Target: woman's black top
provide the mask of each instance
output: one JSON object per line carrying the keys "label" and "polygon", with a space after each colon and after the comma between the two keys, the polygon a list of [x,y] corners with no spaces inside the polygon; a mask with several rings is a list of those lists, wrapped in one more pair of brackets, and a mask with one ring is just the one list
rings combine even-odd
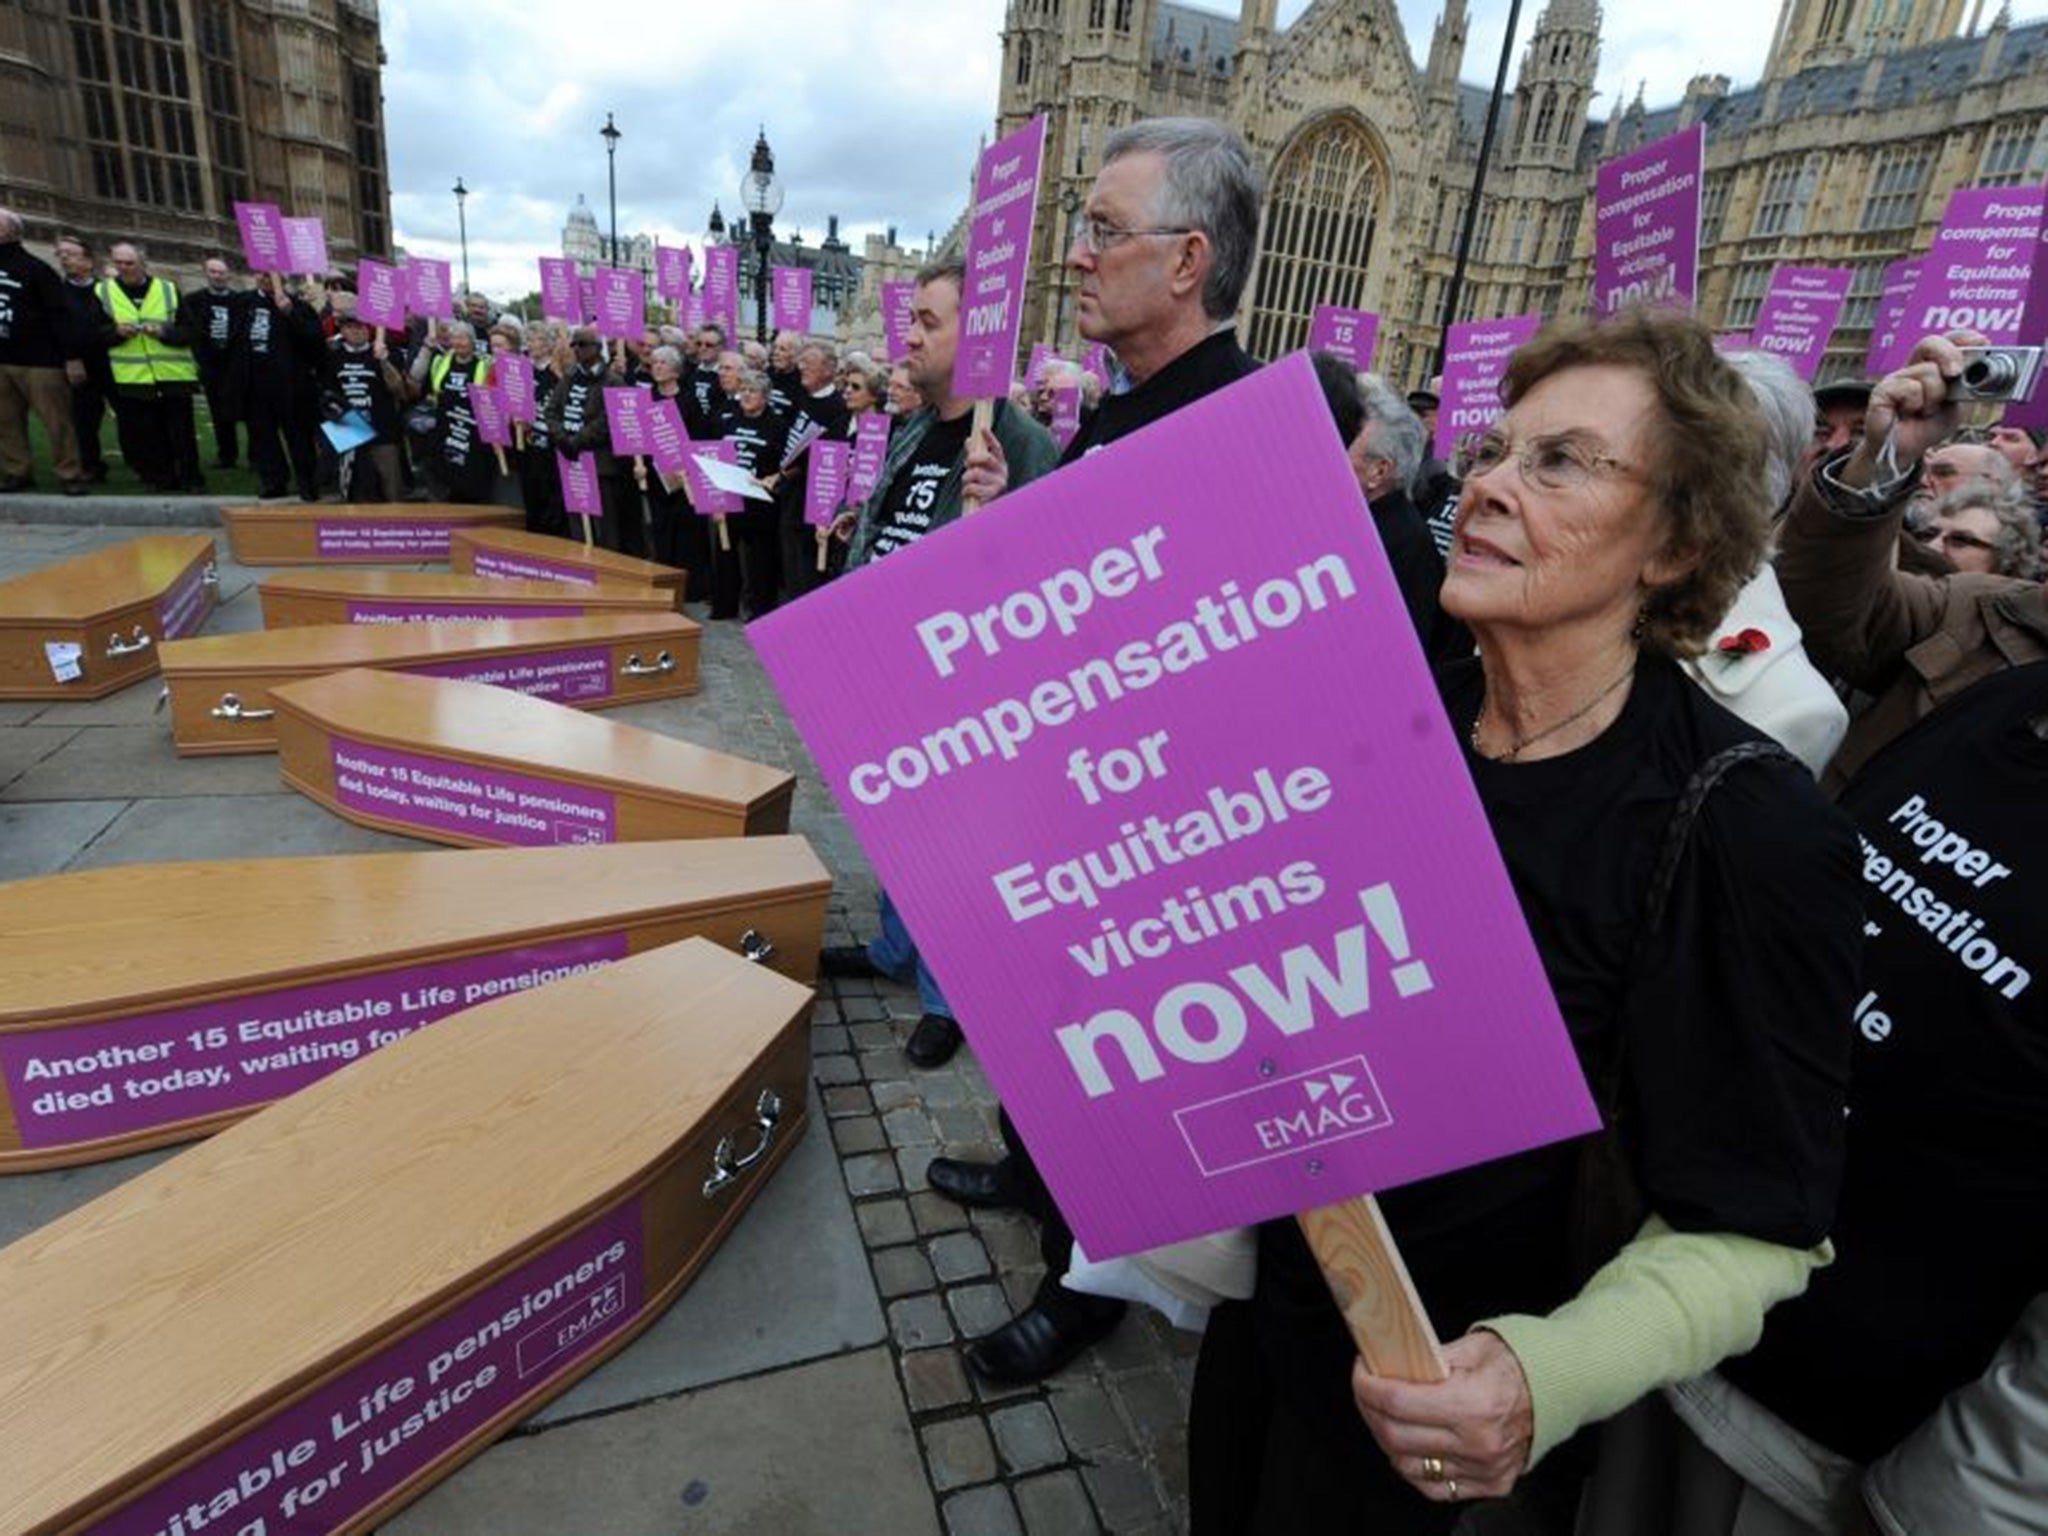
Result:
{"label": "woman's black top", "polygon": [[[1843,1111],[1862,922],[1853,829],[1795,762],[1771,760],[1737,766],[1705,800],[1663,922],[1638,964],[1631,964],[1654,862],[1677,801],[1696,768],[1719,749],[1757,734],[1711,700],[1666,659],[1644,656],[1619,719],[1595,741],[1559,757],[1509,765],[1465,756],[1579,1059],[1592,1077],[1621,1037],[1624,1143],[1649,1207],[1678,1229],[1733,1232],[1803,1249],[1829,1234],[1842,1164]],[[1580,1280],[1569,1251],[1579,1142],[1534,1150],[1381,1194],[1381,1206],[1439,1335],[1451,1339],[1489,1315],[1547,1313],[1572,1296]],[[1282,1221],[1261,1228],[1256,1328],[1276,1385],[1310,1422],[1350,1441],[1363,1434],[1347,1383],[1355,1349],[1295,1224]],[[1440,668],[1439,685],[1459,741],[1467,741],[1485,691],[1477,661]]]}

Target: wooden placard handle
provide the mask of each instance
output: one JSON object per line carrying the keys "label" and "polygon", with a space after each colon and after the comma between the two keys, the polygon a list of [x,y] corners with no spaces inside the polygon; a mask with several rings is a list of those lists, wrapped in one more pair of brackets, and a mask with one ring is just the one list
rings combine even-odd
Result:
{"label": "wooden placard handle", "polygon": [[498,473],[502,476],[509,475],[509,468],[504,447],[494,445]]}
{"label": "wooden placard handle", "polygon": [[591,517],[579,516],[578,520],[581,525],[583,543],[587,549],[594,547],[594,538],[592,526],[595,519]]}
{"label": "wooden placard handle", "polygon": [[820,573],[827,571],[828,557],[828,544],[830,530],[829,526],[820,526],[817,530],[816,569]]}
{"label": "wooden placard handle", "polygon": [[1365,1195],[1298,1214],[1297,1219],[1368,1369],[1375,1375],[1403,1381],[1430,1383],[1446,1380],[1448,1375],[1436,1335],[1373,1195]]}
{"label": "wooden placard handle", "polygon": [[[972,421],[966,451],[971,455],[983,432],[991,428],[994,402],[988,399],[979,399],[974,402]],[[969,496],[963,503],[963,515],[969,515],[979,510],[980,502]]]}
{"label": "wooden placard handle", "polygon": [[719,547],[721,551],[730,551],[732,547],[725,515],[715,515],[713,520],[716,526]]}

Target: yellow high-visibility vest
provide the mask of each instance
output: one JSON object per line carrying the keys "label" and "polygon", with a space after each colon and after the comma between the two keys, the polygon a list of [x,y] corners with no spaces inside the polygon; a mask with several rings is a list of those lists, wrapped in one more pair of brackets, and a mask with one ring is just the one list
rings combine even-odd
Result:
{"label": "yellow high-visibility vest", "polygon": [[[164,384],[197,384],[200,374],[191,348],[171,346],[138,330],[135,334],[111,347],[108,354],[116,387],[145,387]],[[176,289],[167,279],[151,278],[149,289],[139,306],[115,280],[104,279],[97,285],[98,296],[115,323],[137,327],[148,321],[167,325],[175,321]]]}

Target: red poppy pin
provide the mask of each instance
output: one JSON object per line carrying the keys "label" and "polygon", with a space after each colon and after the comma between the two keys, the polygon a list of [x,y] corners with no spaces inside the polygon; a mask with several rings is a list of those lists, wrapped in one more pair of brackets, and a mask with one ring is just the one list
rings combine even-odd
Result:
{"label": "red poppy pin", "polygon": [[1770,637],[1761,629],[1750,627],[1722,637],[1715,648],[1722,654],[1737,657],[1759,653],[1768,650],[1771,645]]}

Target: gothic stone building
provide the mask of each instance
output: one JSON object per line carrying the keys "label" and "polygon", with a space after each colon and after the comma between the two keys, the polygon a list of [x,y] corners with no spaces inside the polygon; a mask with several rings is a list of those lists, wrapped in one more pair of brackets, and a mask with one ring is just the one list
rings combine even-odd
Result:
{"label": "gothic stone building", "polygon": [[45,249],[60,232],[81,233],[103,251],[110,241],[132,238],[160,270],[184,276],[210,255],[240,256],[234,201],[277,202],[286,213],[324,217],[331,262],[348,269],[360,255],[389,256],[391,232],[381,73],[384,64],[376,0],[60,0],[13,0],[0,6],[0,202],[25,216],[30,243]]}
{"label": "gothic stone building", "polygon": [[[1737,92],[1723,75],[1695,77],[1678,103],[1650,109],[1641,100],[1596,119],[1601,13],[1595,0],[1549,0],[1528,37],[1498,127],[1458,317],[1583,313],[1589,304],[1592,181],[1599,162],[1702,120],[1706,125],[1700,313],[1716,329],[1747,330],[1777,264],[1850,266],[1850,301],[1823,365],[1823,378],[1860,373],[1885,263],[1928,247],[1951,189],[2042,181],[2048,168],[2048,23],[2015,27],[2003,11],[1986,27],[1957,0],[1784,0],[1762,80]],[[1489,92],[1465,83],[1466,0],[1448,0],[1419,70],[1391,0],[1316,0],[1284,31],[1275,25],[1276,0],[1245,0],[1235,18],[1164,0],[1011,0],[1004,33],[998,133],[1049,114],[1048,163],[1036,215],[1027,338],[1074,347],[1072,280],[1060,262],[1107,135],[1138,117],[1197,114],[1229,121],[1245,134],[1269,177],[1257,261],[1239,325],[1248,347],[1267,358],[1302,345],[1317,302],[1363,307],[1382,315],[1376,365],[1399,385],[1418,385],[1430,374],[1460,228],[1473,185]]]}

